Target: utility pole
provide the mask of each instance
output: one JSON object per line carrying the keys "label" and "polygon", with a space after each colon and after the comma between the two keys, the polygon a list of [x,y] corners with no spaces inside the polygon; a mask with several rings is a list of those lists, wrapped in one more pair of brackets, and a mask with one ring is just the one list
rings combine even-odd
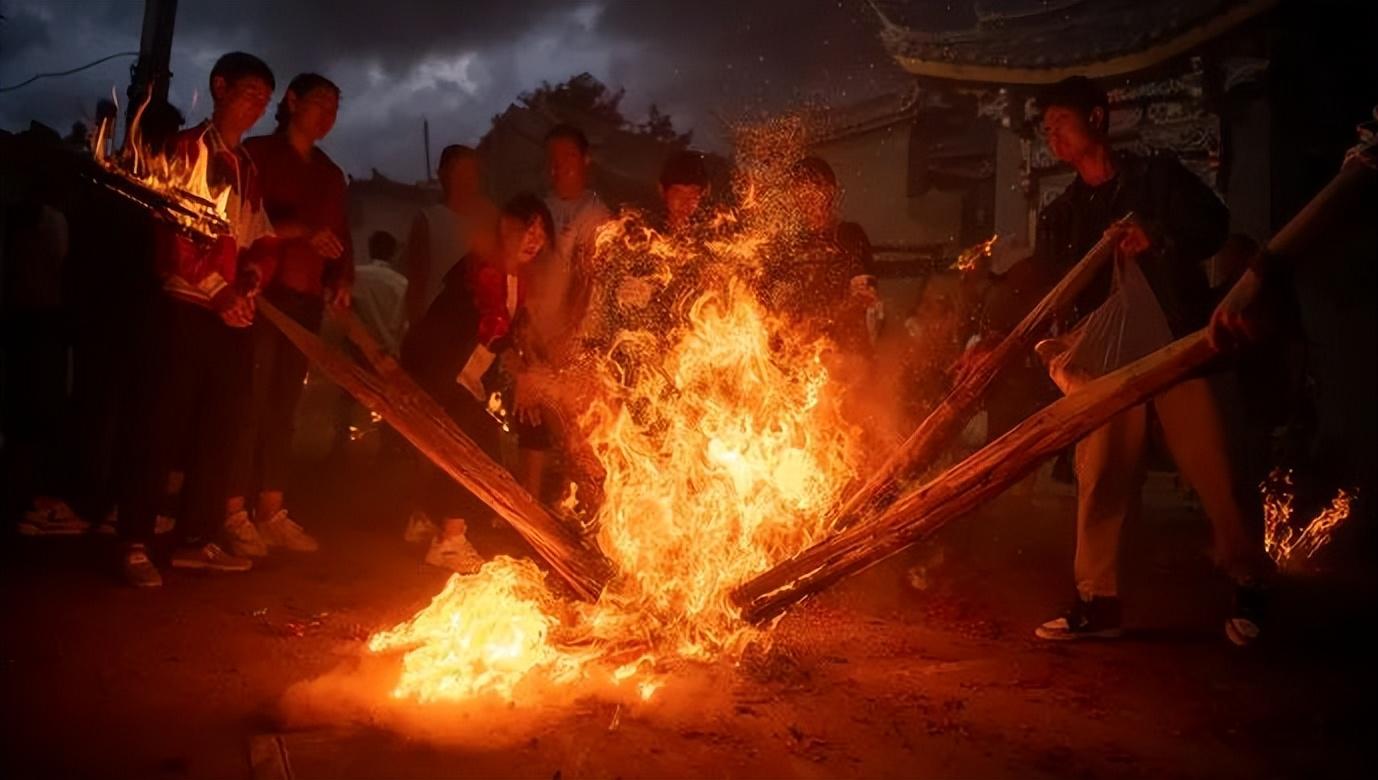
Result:
{"label": "utility pole", "polygon": [[425,158],[425,173],[423,181],[430,184],[433,180],[431,161],[430,141],[429,124],[428,119],[423,118],[423,142]]}
{"label": "utility pole", "polygon": [[177,5],[177,0],[145,0],[139,59],[131,67],[131,82],[127,92],[130,106],[127,117],[132,118],[137,111],[137,107],[147,98],[152,102],[167,103],[171,75],[170,60]]}

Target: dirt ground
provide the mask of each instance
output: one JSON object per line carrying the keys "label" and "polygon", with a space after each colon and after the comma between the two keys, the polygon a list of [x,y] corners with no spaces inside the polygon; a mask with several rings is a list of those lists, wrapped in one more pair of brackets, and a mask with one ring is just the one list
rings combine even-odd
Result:
{"label": "dirt ground", "polygon": [[[630,709],[597,699],[564,702],[517,739],[449,746],[349,718],[305,724],[285,721],[281,701],[289,686],[357,664],[367,634],[409,616],[439,590],[447,575],[419,563],[422,551],[400,540],[407,501],[395,480],[361,464],[313,468],[296,491],[297,514],[325,543],[315,556],[277,556],[249,574],[213,576],[168,572],[164,589],[138,593],[112,579],[110,543],[96,538],[6,540],[0,590],[3,606],[4,777],[248,778],[274,776],[250,767],[250,745],[277,744],[289,757],[279,778],[447,777],[1235,777],[1356,776],[1371,762],[1375,735],[1372,600],[1325,580],[1286,583],[1277,594],[1277,621],[1265,645],[1239,652],[1220,633],[1229,590],[1209,569],[1205,523],[1190,509],[1157,503],[1127,538],[1126,622],[1135,630],[1122,642],[1069,646],[1038,643],[1031,628],[1061,607],[1070,587],[1071,506],[1066,496],[1008,497],[927,544],[797,609],[780,622],[773,649],[740,665],[680,668],[656,704]],[[476,541],[485,553],[513,547],[512,540],[492,531]]]}

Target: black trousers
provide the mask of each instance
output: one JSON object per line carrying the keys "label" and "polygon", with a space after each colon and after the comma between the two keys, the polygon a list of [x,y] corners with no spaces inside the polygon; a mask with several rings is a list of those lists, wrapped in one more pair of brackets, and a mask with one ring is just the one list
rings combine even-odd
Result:
{"label": "black trousers", "polygon": [[4,512],[7,517],[21,512],[36,495],[66,497],[67,491],[66,428],[69,422],[68,369],[68,331],[61,312],[56,309],[7,314],[2,321],[3,337],[0,341],[0,433],[4,434],[0,457],[4,472]]}
{"label": "black trousers", "polygon": [[[236,449],[236,458],[231,494],[248,497],[262,491],[282,491],[286,486],[291,460],[291,447],[295,425],[296,410],[308,369],[308,359],[274,326],[259,316],[252,328],[253,350],[252,388],[246,423]],[[312,332],[320,331],[324,308],[322,297],[276,288],[264,293],[267,300]]]}
{"label": "black trousers", "polygon": [[145,349],[139,361],[139,393],[131,411],[135,425],[125,445],[128,473],[120,502],[122,536],[131,541],[148,541],[152,537],[156,515],[167,506],[168,474],[180,470],[186,477],[177,510],[178,530],[185,543],[213,542],[222,528],[225,501],[229,497],[236,444],[242,435],[248,406],[254,346],[251,329],[229,327],[211,310],[165,297],[154,304],[146,320],[141,341]]}
{"label": "black trousers", "polygon": [[[433,520],[459,517],[469,521],[492,512],[485,504],[434,464],[425,461],[423,483],[420,493],[420,506]],[[496,461],[499,457],[499,431],[497,423],[480,403],[456,383],[453,390],[446,388],[444,392],[434,394],[450,417],[466,435]]]}

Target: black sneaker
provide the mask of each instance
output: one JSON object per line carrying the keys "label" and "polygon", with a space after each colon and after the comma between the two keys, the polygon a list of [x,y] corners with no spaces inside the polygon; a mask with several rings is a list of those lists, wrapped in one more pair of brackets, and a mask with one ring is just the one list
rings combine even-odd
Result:
{"label": "black sneaker", "polygon": [[1251,581],[1237,584],[1235,588],[1233,609],[1225,622],[1225,635],[1235,646],[1243,647],[1250,645],[1260,637],[1268,601],[1266,589],[1260,584]]}
{"label": "black sneaker", "polygon": [[1059,641],[1090,639],[1112,639],[1122,636],[1120,600],[1114,597],[1094,597],[1089,601],[1077,598],[1064,614],[1039,626],[1034,634],[1041,639]]}

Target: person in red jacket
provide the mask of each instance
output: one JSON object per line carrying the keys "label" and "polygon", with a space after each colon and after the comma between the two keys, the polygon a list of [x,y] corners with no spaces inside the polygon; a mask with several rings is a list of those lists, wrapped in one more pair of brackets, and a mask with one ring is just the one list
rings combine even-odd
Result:
{"label": "person in red jacket", "polygon": [[[339,87],[321,75],[306,72],[293,78],[278,106],[276,132],[248,139],[244,144],[258,171],[264,207],[279,241],[275,275],[264,282],[263,298],[314,332],[320,328],[325,305],[350,306],[354,267],[348,220],[347,183],[343,172],[318,145],[334,127],[340,99]],[[284,503],[295,411],[308,367],[306,359],[272,324],[260,320],[253,326],[254,352],[253,389],[249,419],[238,445],[234,492],[226,508],[226,525],[235,554],[253,558],[266,555],[270,546],[306,553],[318,549],[317,541],[290,517]],[[246,497],[255,493],[254,522],[250,522]]]}
{"label": "person in red jacket", "polygon": [[[498,355],[514,347],[512,335],[515,322],[526,317],[526,288],[519,274],[552,240],[555,233],[551,214],[539,197],[523,193],[506,202],[500,213],[496,251],[469,253],[445,275],[443,289],[420,320],[411,326],[402,345],[401,364],[442,407],[467,435],[496,459],[498,455],[499,425],[488,413],[486,381],[491,381]],[[466,520],[487,511],[483,504],[434,467],[422,493],[421,512],[415,515],[407,536],[418,540],[433,529],[428,518],[444,520],[426,558],[428,563],[458,571],[472,571],[482,562],[465,537]]]}
{"label": "person in red jacket", "polygon": [[160,225],[155,238],[155,262],[164,292],[144,323],[142,381],[138,417],[144,435],[129,443],[128,476],[119,505],[124,539],[123,573],[131,584],[145,588],[161,585],[161,576],[149,557],[148,545],[166,507],[169,474],[181,470],[186,475],[176,529],[183,545],[172,555],[172,567],[243,572],[252,562],[228,553],[219,546],[234,445],[243,421],[253,357],[250,327],[254,316],[254,299],[262,279],[271,277],[275,250],[270,222],[264,212],[257,170],[239,139],[264,113],[275,86],[273,73],[261,59],[239,51],[221,56],[210,73],[210,91],[215,105],[210,119],[171,138],[169,153],[188,159],[208,154],[207,183],[213,192],[230,189],[225,212],[232,232],[211,243],[196,241],[169,227]]}

